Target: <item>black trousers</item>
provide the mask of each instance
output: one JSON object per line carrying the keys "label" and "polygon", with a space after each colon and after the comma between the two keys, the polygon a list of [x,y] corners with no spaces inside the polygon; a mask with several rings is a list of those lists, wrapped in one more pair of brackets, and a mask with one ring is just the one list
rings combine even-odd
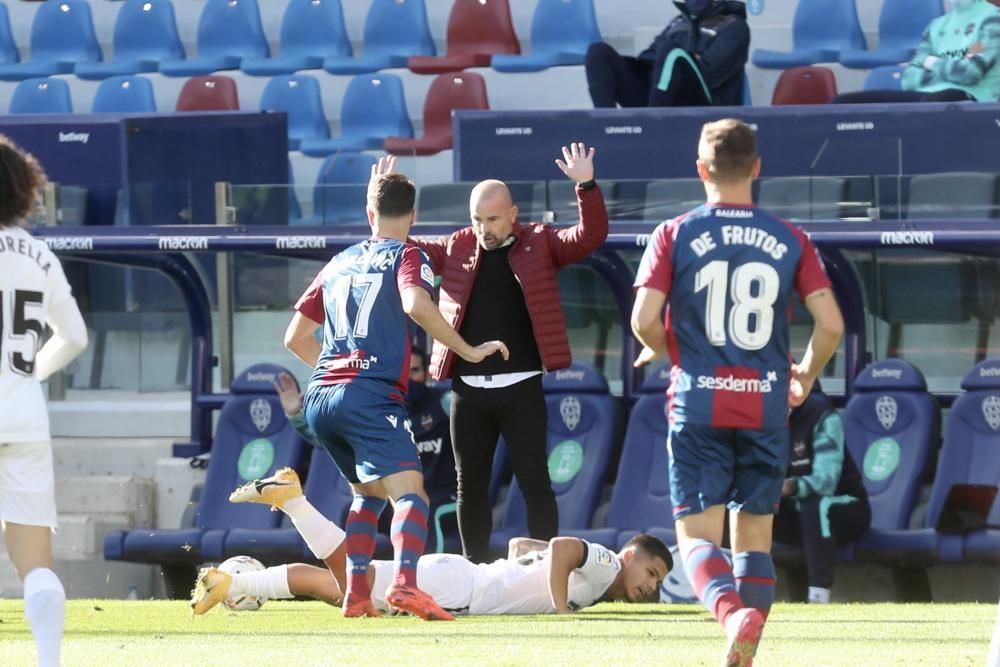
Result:
{"label": "black trousers", "polygon": [[783,497],[779,511],[774,521],[774,540],[784,544],[801,545],[804,550],[809,586],[830,589],[833,584],[837,548],[855,541],[869,529],[871,518],[870,505],[865,501],[852,499],[848,502],[841,502],[848,497],[833,498],[825,496],[812,496],[798,501],[798,507],[793,499]]}
{"label": "black trousers", "polygon": [[707,98],[695,68],[687,59],[680,58],[672,59],[671,64],[670,82],[666,91],[661,91],[657,88],[664,64],[668,60],[671,50],[658,51],[653,62],[621,55],[607,43],[599,42],[590,45],[585,58],[585,69],[591,98],[596,108],[676,106],[703,106],[711,104],[711,100]]}
{"label": "black trousers", "polygon": [[549,476],[546,451],[547,413],[542,386],[542,376],[538,375],[509,387],[490,389],[473,388],[457,377],[452,383],[453,395],[451,406],[451,436],[455,455],[458,485],[458,524],[465,556],[475,563],[490,561],[489,539],[492,528],[492,510],[488,496],[494,457],[500,434],[504,439],[512,468],[526,502],[529,536],[536,539],[547,540],[557,535],[558,527],[558,511]]}
{"label": "black trousers", "polygon": [[837,96],[830,102],[836,104],[879,103],[914,102],[948,102],[977,101],[965,91],[954,89],[947,89],[933,93],[923,93],[916,91],[894,90],[875,90],[846,93]]}

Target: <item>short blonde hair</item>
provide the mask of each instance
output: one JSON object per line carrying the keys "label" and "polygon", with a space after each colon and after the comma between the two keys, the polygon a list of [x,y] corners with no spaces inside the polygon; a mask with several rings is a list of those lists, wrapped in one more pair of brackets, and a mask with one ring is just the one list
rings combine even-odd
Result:
{"label": "short blonde hair", "polygon": [[730,183],[750,178],[758,156],[754,132],[747,124],[735,119],[723,119],[708,123],[703,126],[698,148],[698,158],[705,166],[713,182],[718,183]]}

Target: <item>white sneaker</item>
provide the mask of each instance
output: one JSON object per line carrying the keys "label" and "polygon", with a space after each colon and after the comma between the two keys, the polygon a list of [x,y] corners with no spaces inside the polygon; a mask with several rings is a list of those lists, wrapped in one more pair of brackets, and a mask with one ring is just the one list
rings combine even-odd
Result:
{"label": "white sneaker", "polygon": [[762,634],[764,623],[763,615],[756,608],[743,608],[731,614],[726,623],[727,647],[724,667],[752,667],[753,658]]}
{"label": "white sneaker", "polygon": [[830,604],[831,590],[827,588],[814,587],[810,586],[808,590],[807,602],[811,604]]}

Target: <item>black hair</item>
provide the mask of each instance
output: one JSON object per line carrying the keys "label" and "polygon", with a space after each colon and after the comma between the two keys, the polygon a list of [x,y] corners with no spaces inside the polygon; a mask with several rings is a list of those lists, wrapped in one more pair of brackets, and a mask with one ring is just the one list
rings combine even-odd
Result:
{"label": "black hair", "polygon": [[651,557],[658,558],[662,560],[666,565],[668,574],[673,567],[673,560],[670,550],[664,542],[655,536],[646,533],[642,533],[632,538],[626,542],[623,548],[634,546],[643,551]]}
{"label": "black hair", "polygon": [[0,134],[0,228],[18,225],[31,214],[35,207],[39,192],[46,182],[46,177],[41,167],[35,158],[21,149],[8,136]]}

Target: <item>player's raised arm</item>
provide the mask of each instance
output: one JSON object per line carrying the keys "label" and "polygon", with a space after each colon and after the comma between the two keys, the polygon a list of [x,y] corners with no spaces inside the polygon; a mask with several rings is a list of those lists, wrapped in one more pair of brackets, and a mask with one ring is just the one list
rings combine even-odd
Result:
{"label": "player's raised arm", "polygon": [[581,539],[570,537],[557,537],[550,541],[551,556],[549,563],[548,579],[550,595],[557,614],[574,613],[568,603],[569,579],[571,573],[581,566],[586,556],[586,547]]}
{"label": "player's raised arm", "polygon": [[321,325],[297,310],[294,315],[286,330],[284,337],[284,345],[290,352],[311,368],[315,368],[323,347],[316,339],[314,333]]}
{"label": "player's raised arm", "polygon": [[844,332],[844,324],[841,312],[831,288],[824,287],[813,292],[805,297],[804,303],[814,321],[814,329],[808,345],[800,363],[793,366],[793,380],[790,392],[790,403],[794,406],[801,405],[810,392],[814,382],[836,351]]}
{"label": "player's raised arm", "polygon": [[401,299],[404,312],[425,330],[428,334],[467,361],[477,363],[498,351],[506,361],[509,357],[509,350],[502,341],[489,341],[474,347],[468,344],[457,331],[448,324],[441,315],[438,308],[426,290],[417,286],[405,288],[401,293]]}

